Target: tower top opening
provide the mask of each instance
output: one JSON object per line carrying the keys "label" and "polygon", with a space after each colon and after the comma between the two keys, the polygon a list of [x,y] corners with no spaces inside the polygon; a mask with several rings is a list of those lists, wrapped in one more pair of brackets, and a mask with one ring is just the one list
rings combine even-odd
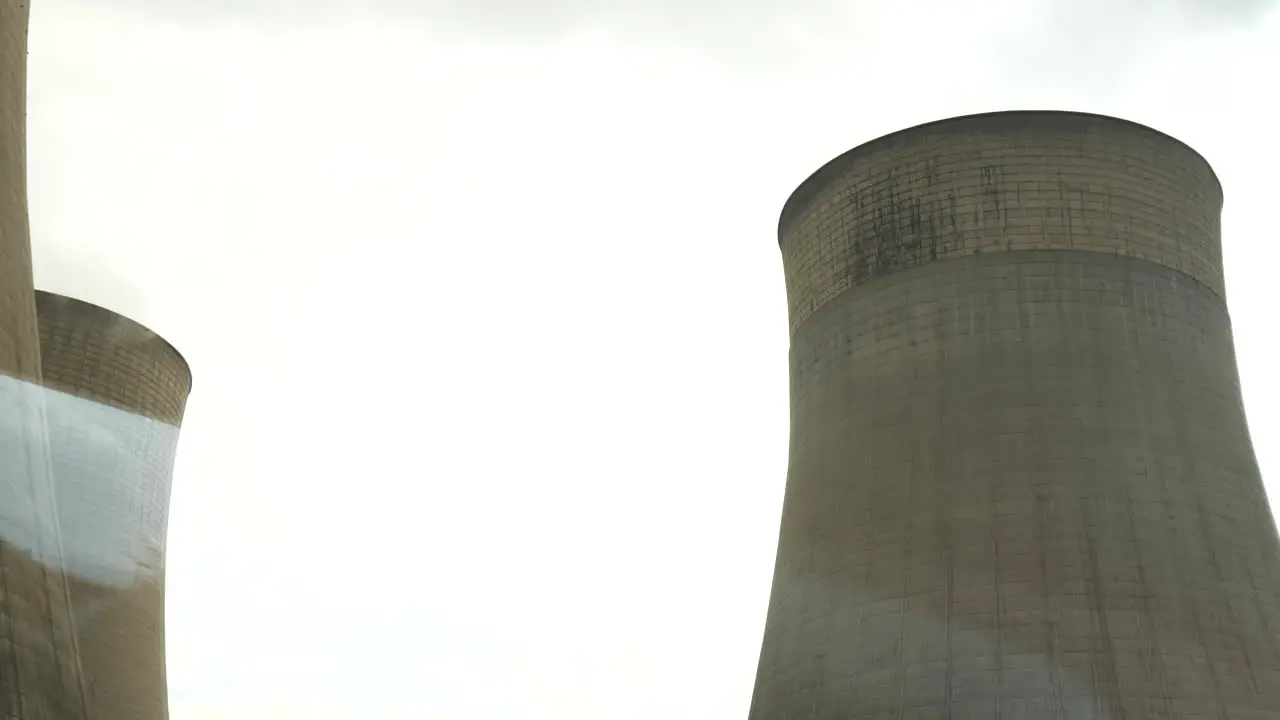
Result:
{"label": "tower top opening", "polygon": [[882,151],[890,150],[899,145],[915,144],[932,135],[949,136],[960,134],[1009,133],[1026,132],[1029,136],[1038,132],[1068,130],[1074,132],[1087,132],[1092,127],[1110,127],[1162,139],[1172,147],[1192,155],[1204,164],[1216,185],[1220,207],[1223,195],[1221,182],[1212,166],[1204,156],[1184,141],[1144,124],[1112,116],[1078,111],[1050,110],[1007,110],[957,116],[927,122],[886,134],[853,147],[827,162],[801,182],[785,202],[778,222],[778,241],[781,246],[788,227],[814,200],[830,182],[853,169],[860,159]]}

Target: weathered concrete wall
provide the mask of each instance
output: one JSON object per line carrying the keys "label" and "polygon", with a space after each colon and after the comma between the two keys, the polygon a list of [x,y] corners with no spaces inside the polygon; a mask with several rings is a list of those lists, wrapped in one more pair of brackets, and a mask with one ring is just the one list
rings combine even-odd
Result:
{"label": "weathered concrete wall", "polygon": [[1221,187],[1208,163],[1177,141],[1136,124],[1085,114],[998,113],[934,123],[880,138],[834,159],[800,186],[784,208],[779,228],[793,328],[818,307],[856,284],[889,271],[983,252],[1050,249],[1077,250],[1141,258],[1177,269],[1222,293],[1220,230]]}
{"label": "weathered concrete wall", "polygon": [[39,354],[26,201],[25,104],[28,3],[23,0],[0,0],[0,716],[28,720],[84,718],[80,681],[49,472],[40,381]]}
{"label": "weathered concrete wall", "polygon": [[35,291],[43,378],[46,387],[173,426],[180,426],[192,383],[191,371],[182,355],[160,336],[133,320],[101,307],[68,297],[43,291]]}
{"label": "weathered concrete wall", "polygon": [[786,205],[780,231],[792,316],[790,461],[773,588],[750,717],[754,720],[802,718],[1271,718],[1280,712],[1280,548],[1243,415],[1219,257],[1220,190],[1208,165],[1188,148],[1158,133],[1123,121],[1068,113],[1002,113],[945,121],[896,134],[850,152],[811,178]]}
{"label": "weathered concrete wall", "polygon": [[147,328],[98,306],[40,291],[37,300],[44,383],[50,391],[45,401],[52,463],[89,715],[104,720],[162,720],[167,717],[164,623],[164,556],[171,482],[179,429],[192,380],[188,366],[175,349]]}
{"label": "weathered concrete wall", "polygon": [[27,206],[25,133],[26,125],[26,62],[29,3],[4,0],[0,5],[0,274],[0,372],[35,381],[39,379],[39,351],[36,341],[36,325]]}

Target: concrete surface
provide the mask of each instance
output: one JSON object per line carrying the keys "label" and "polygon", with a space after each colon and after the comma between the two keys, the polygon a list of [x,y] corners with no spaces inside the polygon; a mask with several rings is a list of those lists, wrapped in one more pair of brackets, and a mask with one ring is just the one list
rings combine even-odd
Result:
{"label": "concrete surface", "polygon": [[50,452],[89,718],[107,720],[162,720],[168,717],[164,633],[164,553],[171,480],[181,420],[192,381],[186,361],[162,338],[133,321],[102,308],[70,298],[37,291],[37,304]]}
{"label": "concrete surface", "polygon": [[775,572],[750,716],[751,720],[1005,718],[1280,718],[1280,547],[1246,427],[1222,282],[1219,221],[1222,191],[1209,165],[1185,144],[1126,121],[1074,113],[1017,112],[959,118],[910,129],[855,148],[813,175],[787,202],[779,228],[791,318],[791,451]]}
{"label": "concrete surface", "polygon": [[84,717],[83,700],[57,522],[49,470],[40,381],[39,350],[27,214],[25,140],[27,24],[30,4],[17,0],[0,0],[0,717],[39,720]]}

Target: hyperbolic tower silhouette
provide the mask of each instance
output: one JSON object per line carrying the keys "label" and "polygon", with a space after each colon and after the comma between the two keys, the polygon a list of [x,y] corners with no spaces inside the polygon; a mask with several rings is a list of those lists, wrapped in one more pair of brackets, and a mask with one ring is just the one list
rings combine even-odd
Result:
{"label": "hyperbolic tower silhouette", "polygon": [[1221,186],[1207,162],[1187,146],[1145,126],[1091,114],[1027,111],[959,117],[890,134],[840,155],[801,184],[782,210],[779,228],[790,316],[791,445],[774,578],[751,709],[751,720],[886,718],[1280,718],[1280,545],[1246,427],[1224,290],[1220,237]]}
{"label": "hyperbolic tower silhouette", "polygon": [[74,623],[90,719],[159,720],[167,717],[164,626],[164,560],[170,490],[180,425],[191,385],[190,370],[181,355],[158,335],[131,320],[94,305],[58,295],[36,291],[49,446]]}
{"label": "hyperbolic tower silhouette", "polygon": [[187,364],[173,348],[146,328],[97,306],[34,290],[26,201],[25,118],[26,50],[28,2],[0,2],[0,545],[0,716],[22,720],[160,720],[167,717],[163,623],[164,546],[174,451],[191,380]]}

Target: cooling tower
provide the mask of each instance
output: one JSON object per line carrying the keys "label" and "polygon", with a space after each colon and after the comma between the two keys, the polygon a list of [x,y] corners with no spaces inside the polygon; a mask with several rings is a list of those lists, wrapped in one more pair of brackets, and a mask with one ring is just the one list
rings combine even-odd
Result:
{"label": "cooling tower", "polygon": [[789,303],[791,427],[788,473],[773,583],[750,715],[751,720],[1003,718],[1280,718],[1280,565],[1276,531],[1246,428],[1224,290],[1220,240],[1221,187],[1209,164],[1189,147],[1152,129],[1117,119],[1076,113],[1010,112],[948,119],[885,136],[840,155],[800,185],[783,208],[779,229]]}
{"label": "cooling tower", "polygon": [[167,717],[164,627],[164,566],[166,529],[173,466],[180,425],[191,384],[190,370],[181,355],[161,337],[133,321],[99,307],[59,295],[36,292],[51,455],[76,630],[90,718],[108,720],[162,720]]}
{"label": "cooling tower", "polygon": [[25,110],[28,2],[8,0],[0,4],[0,716],[25,720],[65,720],[85,717],[61,551],[45,441],[38,343],[26,201]]}

